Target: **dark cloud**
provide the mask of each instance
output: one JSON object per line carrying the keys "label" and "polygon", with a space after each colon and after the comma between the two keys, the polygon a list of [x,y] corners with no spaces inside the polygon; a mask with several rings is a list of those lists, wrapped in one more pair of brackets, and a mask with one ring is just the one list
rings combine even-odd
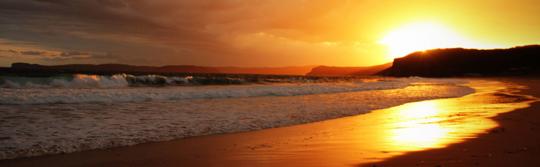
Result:
{"label": "dark cloud", "polygon": [[122,8],[127,7],[127,2],[126,2],[122,0],[97,0],[97,2],[103,5],[115,8]]}
{"label": "dark cloud", "polygon": [[58,4],[64,4],[64,5],[69,3],[71,1],[67,0],[36,0],[34,1],[47,3]]}
{"label": "dark cloud", "polygon": [[181,1],[169,0],[154,0],[150,1],[136,0],[125,1],[121,0],[38,0],[34,1],[4,0],[0,2],[0,18],[9,18],[6,22],[10,22],[22,28],[42,30],[39,26],[58,31],[79,32],[87,32],[92,34],[129,35],[161,42],[186,45],[198,45],[204,47],[213,44],[219,44],[215,39],[219,33],[236,33],[246,31],[258,31],[262,29],[285,28],[294,28],[294,24],[298,24],[314,16],[328,12],[332,7],[316,1],[310,2],[310,6],[306,6],[304,1],[298,1],[290,5],[298,5],[298,7],[285,7],[279,2],[266,1],[262,2],[249,1],[221,0],[210,1],[202,0],[185,0]]}
{"label": "dark cloud", "polygon": [[[4,51],[10,53],[14,54],[18,53],[18,51],[11,49],[7,50]],[[0,51],[2,51],[1,49]]]}
{"label": "dark cloud", "polygon": [[73,51],[65,51],[60,53],[52,57],[63,59],[91,59],[89,58],[95,59],[99,59],[110,58],[112,55],[109,53],[93,53],[89,52]]}
{"label": "dark cloud", "polygon": [[0,52],[0,56],[5,57],[34,57],[39,58],[39,57],[43,58],[50,57],[48,56],[55,54],[52,52],[43,51],[29,50],[23,50],[5,49],[7,50],[1,49]]}
{"label": "dark cloud", "polygon": [[[281,44],[291,43],[301,49],[318,46],[317,43],[333,40],[345,40],[352,37],[344,35],[341,24],[322,24],[319,19],[332,19],[325,16],[344,4],[325,0],[313,0],[308,2],[304,0],[275,1],[271,0],[250,1],[228,0],[0,0],[0,39],[22,41],[57,50],[81,50],[99,53],[115,53],[108,56],[122,63],[143,64],[147,63],[188,64],[224,64],[235,65],[255,57],[262,64],[266,63],[265,59],[279,59],[285,63],[289,63],[288,57],[300,54],[310,54],[292,51],[288,48],[272,47],[269,42]],[[261,31],[268,36],[257,36]]]}
{"label": "dark cloud", "polygon": [[127,37],[141,41],[133,40],[128,42],[151,42],[165,44],[176,45],[180,47],[210,49],[205,47],[217,46],[215,39],[212,35],[204,31],[206,24],[203,18],[205,14],[203,10],[189,9],[194,5],[203,8],[208,6],[196,2],[156,1],[148,2],[144,1],[98,0],[51,0],[29,1],[6,0],[0,2],[0,24],[4,27],[0,29],[16,31],[27,31],[42,34],[71,35],[81,35],[88,34],[80,38],[98,37],[107,38],[113,38],[113,40],[121,40]]}
{"label": "dark cloud", "polygon": [[91,54],[87,52],[71,51],[67,51],[69,52],[63,52],[62,51],[61,56],[65,57],[80,56],[87,56]]}
{"label": "dark cloud", "polygon": [[[37,56],[46,56],[47,52],[43,51],[19,51],[18,53],[22,55]],[[15,50],[11,50],[13,54],[14,51]]]}
{"label": "dark cloud", "polygon": [[[441,21],[445,24],[454,25],[465,32],[499,40],[508,39],[507,43],[529,43],[537,40],[540,23],[537,17],[540,5],[535,0],[520,0],[510,3],[499,1],[492,2],[459,0],[449,1],[401,0],[0,0],[0,49],[7,50],[46,51],[50,58],[75,60],[69,62],[79,62],[120,63],[154,65],[175,64],[259,66],[324,64],[329,65],[372,65],[376,63],[383,63],[387,48],[377,43],[386,33],[409,21]],[[14,59],[0,59],[0,66],[11,63]],[[84,51],[86,54],[60,53],[65,51]],[[513,7],[502,13],[499,7],[509,5]],[[14,53],[3,51],[3,55]],[[53,55],[47,51],[55,51]],[[508,26],[500,27],[501,23]]]}
{"label": "dark cloud", "polygon": [[0,57],[25,58],[29,58],[47,60],[56,60],[79,59],[99,59],[110,58],[110,53],[96,53],[77,51],[66,51],[60,52],[56,51],[28,50],[17,50],[10,49],[6,50],[0,50]]}

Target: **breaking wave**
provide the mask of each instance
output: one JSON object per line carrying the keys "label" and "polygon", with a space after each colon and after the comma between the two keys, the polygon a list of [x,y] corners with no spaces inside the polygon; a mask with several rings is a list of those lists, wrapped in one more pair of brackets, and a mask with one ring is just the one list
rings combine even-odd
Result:
{"label": "breaking wave", "polygon": [[125,74],[118,74],[110,76],[96,75],[75,74],[71,76],[40,77],[0,77],[0,87],[7,88],[117,88],[133,86],[156,86],[179,85],[197,85],[220,84],[241,84],[246,82],[240,78],[218,77],[211,77],[175,76],[171,77],[156,75],[142,75],[138,76]]}
{"label": "breaking wave", "polygon": [[[192,86],[180,87],[139,87],[121,88],[99,89],[81,89],[77,88],[73,89],[59,88],[54,89],[30,88],[22,89],[0,88],[2,92],[0,95],[0,104],[59,104],[82,103],[105,103],[128,102],[158,101],[169,100],[196,99],[231,98],[246,97],[271,96],[289,96],[330,93],[346,92],[370,90],[393,89],[405,87],[409,84],[405,82],[389,81],[387,82],[346,83],[328,83],[294,84],[267,84],[245,85],[223,86],[202,86],[196,87]],[[120,85],[121,82],[112,82],[107,81],[108,86],[113,85]]]}
{"label": "breaking wave", "polygon": [[[137,76],[122,74],[109,76],[89,75],[79,75],[42,78],[36,77],[3,77],[0,89],[0,105],[72,104],[87,103],[115,103],[180,100],[187,99],[214,99],[271,96],[291,96],[335,93],[405,88],[412,83],[417,83],[429,80],[422,78],[393,78],[370,80],[341,80],[325,81],[320,79],[288,77],[282,78],[261,77],[257,78],[250,77],[238,78],[233,78],[225,76],[200,76],[170,77],[154,75]],[[428,81],[432,84],[437,83],[452,84],[451,80],[440,80],[436,81]],[[205,86],[191,86],[193,85],[207,85]]]}
{"label": "breaking wave", "polygon": [[179,76],[147,75],[133,75],[127,74],[105,75],[97,75],[76,74],[72,75],[61,75],[46,77],[3,76],[0,76],[0,88],[112,88],[135,87],[152,87],[175,86],[215,85],[232,85],[255,84],[282,83],[316,83],[337,82],[364,81],[368,80],[372,81],[381,79],[358,78],[350,77],[319,77],[297,76],[258,75],[244,75],[240,74],[236,75],[232,74],[215,75]]}
{"label": "breaking wave", "polygon": [[[254,130],[292,125],[366,113],[370,111],[398,105],[409,102],[439,98],[458,97],[474,92],[474,89],[460,85],[467,80],[411,78],[384,78],[361,80],[342,80],[326,81],[294,77],[250,79],[242,78],[247,83],[265,82],[262,84],[216,85],[196,86],[134,86],[137,84],[154,83],[158,80],[169,81],[192,85],[197,77],[174,77],[148,76],[141,76],[135,81],[127,75],[102,76],[81,75],[70,78],[65,77],[49,78],[24,78],[25,82],[17,80],[22,78],[7,78],[11,87],[0,87],[0,160],[15,158],[126,146],[142,143],[170,140],[194,136]],[[210,80],[212,75],[198,78]]]}

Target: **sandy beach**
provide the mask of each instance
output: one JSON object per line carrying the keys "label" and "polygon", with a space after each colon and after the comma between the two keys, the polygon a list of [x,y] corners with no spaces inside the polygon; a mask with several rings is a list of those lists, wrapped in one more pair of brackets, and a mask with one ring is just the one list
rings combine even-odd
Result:
{"label": "sandy beach", "polygon": [[72,167],[333,167],[472,166],[540,166],[540,0],[491,1],[487,0],[347,0],[343,1],[321,0],[211,0],[0,0],[0,167],[30,167],[39,166]]}
{"label": "sandy beach", "polygon": [[[540,126],[540,102],[534,102],[530,107],[498,115],[492,119],[498,123],[498,127],[473,139],[464,142],[451,145],[441,149],[425,150],[391,158],[379,163],[373,163],[379,166],[540,166],[540,132],[539,134]],[[522,78],[506,79],[497,79],[500,81],[516,83],[529,87],[520,93],[540,97],[540,79]]]}
{"label": "sandy beach", "polygon": [[537,158],[540,154],[539,116],[540,103],[536,102],[532,96],[540,96],[540,79],[519,78],[499,79],[484,81],[471,80],[470,86],[476,89],[476,93],[458,98],[440,99],[408,103],[400,106],[379,110],[366,114],[294,126],[241,133],[195,137],[178,140],[102,150],[87,151],[68,154],[46,156],[0,161],[0,166],[97,166],[539,166],[540,162]]}

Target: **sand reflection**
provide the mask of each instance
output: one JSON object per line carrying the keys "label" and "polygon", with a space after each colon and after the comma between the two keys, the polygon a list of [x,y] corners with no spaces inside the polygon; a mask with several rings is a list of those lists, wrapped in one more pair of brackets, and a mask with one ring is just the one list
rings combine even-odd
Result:
{"label": "sand reflection", "polygon": [[[376,150],[382,150],[399,154],[410,151],[415,151],[433,148],[441,148],[453,143],[457,143],[482,133],[486,133],[490,128],[494,128],[499,125],[489,118],[498,114],[526,107],[535,98],[515,94],[515,92],[520,87],[516,85],[506,85],[496,82],[478,82],[473,86],[477,89],[477,93],[461,98],[434,100],[406,104],[401,106],[379,111],[372,115],[382,122],[376,122],[384,127],[376,128],[385,131],[379,137],[375,137],[383,144],[372,148]],[[387,156],[381,156],[382,159]]]}
{"label": "sand reflection", "polygon": [[[367,114],[294,126],[242,133],[196,137],[170,142],[158,143],[132,147],[120,148],[115,151],[91,151],[86,153],[61,155],[68,159],[84,159],[97,156],[108,158],[126,154],[131,157],[142,157],[176,163],[186,166],[232,166],[348,166],[368,165],[410,152],[445,147],[449,145],[471,139],[499,125],[489,118],[501,113],[513,111],[520,108],[528,107],[536,99],[516,92],[522,88],[516,85],[492,81],[480,81],[474,80],[469,83],[477,92],[460,98],[441,99],[417,102],[372,112]],[[431,89],[430,85],[420,85],[417,89]]]}
{"label": "sand reflection", "polygon": [[512,111],[516,109],[528,107],[534,98],[515,93],[521,88],[517,85],[511,85],[499,82],[481,81],[471,81],[470,86],[476,88],[476,93],[460,98],[456,98],[433,100],[411,103],[391,108],[375,111],[369,114],[291,127],[273,129],[233,136],[228,136],[240,142],[240,147],[232,148],[225,158],[241,162],[256,162],[263,166],[270,166],[292,164],[304,164],[302,166],[341,166],[348,164],[356,164],[371,163],[409,152],[435,148],[440,148],[469,139],[496,127],[497,123],[489,118],[501,113]]}
{"label": "sand reflection", "polygon": [[394,115],[398,118],[403,119],[395,124],[396,128],[390,130],[389,137],[388,136],[389,143],[394,143],[395,146],[400,148],[407,147],[418,148],[442,145],[441,139],[448,135],[449,129],[434,122],[440,121],[440,118],[435,117],[442,111],[438,109],[439,103],[435,101],[428,101],[424,102],[421,102],[406,106],[396,111]]}

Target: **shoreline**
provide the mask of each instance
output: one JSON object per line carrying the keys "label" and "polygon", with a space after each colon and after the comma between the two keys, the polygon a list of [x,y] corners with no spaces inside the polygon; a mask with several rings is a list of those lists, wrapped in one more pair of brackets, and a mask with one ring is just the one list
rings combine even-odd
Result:
{"label": "shoreline", "polygon": [[[471,140],[459,143],[453,144],[441,149],[434,149],[409,153],[401,156],[397,156],[383,161],[369,164],[357,165],[360,166],[450,166],[498,166],[504,167],[511,166],[540,166],[540,140],[540,105],[540,101],[536,101],[526,108],[510,112],[499,114],[491,119],[499,123],[498,127]],[[533,96],[540,97],[540,78],[519,77],[493,79],[504,82],[517,83],[528,87],[527,89],[521,90],[521,92]]]}
{"label": "shoreline", "polygon": [[[9,160],[0,161],[1,166],[31,166],[46,163],[58,166],[176,166],[180,165],[193,166],[220,166],[224,163],[234,166],[274,166],[277,161],[283,166],[321,166],[330,165],[350,166],[356,164],[354,156],[358,156],[358,161],[362,161],[366,164],[377,164],[382,160],[392,157],[399,157],[412,150],[421,150],[445,147],[448,143],[462,142],[449,138],[445,139],[438,136],[427,136],[435,139],[420,141],[429,145],[427,145],[413,141],[405,136],[409,143],[398,143],[384,139],[385,134],[381,134],[385,129],[396,130],[398,126],[408,126],[388,123],[388,119],[397,117],[388,117],[390,111],[399,111],[402,106],[418,106],[422,107],[426,106],[426,102],[452,100],[463,98],[457,98],[429,100],[425,101],[408,103],[401,106],[373,111],[371,113],[300,125],[249,132],[195,137],[165,142],[142,144],[136,146],[89,151],[67,154]],[[426,121],[438,121],[426,119],[434,113],[428,112],[427,115],[421,115],[412,119],[420,119]],[[419,130],[434,130],[438,133],[449,133],[429,126],[420,128]],[[417,144],[414,147],[396,151],[397,146],[411,145]],[[320,160],[328,160],[333,163],[321,164]],[[442,140],[453,140],[446,143],[437,143]],[[373,147],[373,142],[384,147]],[[464,133],[461,138],[472,137]],[[377,121],[381,121],[386,126],[380,126]],[[360,132],[364,135],[358,136],[353,135]],[[415,125],[419,122],[411,122]],[[245,159],[252,159],[246,162]]]}
{"label": "shoreline", "polygon": [[[0,110],[4,111],[0,124],[0,134],[10,137],[0,141],[0,159],[5,159],[76,152],[135,145],[144,143],[169,141],[188,137],[251,131],[309,123],[366,113],[373,110],[396,106],[410,102],[449,97],[458,97],[474,92],[471,88],[454,85],[466,82],[461,80],[436,80],[416,79],[401,79],[357,84],[349,83],[313,86],[302,84],[298,86],[227,86],[199,88],[193,90],[192,88],[138,89],[121,90],[115,89],[77,89],[45,90],[39,93],[33,93],[34,89],[12,90],[4,92],[4,96],[21,95],[31,101],[71,98],[73,96],[84,96],[76,99],[102,99],[125,97],[132,99],[138,95],[149,95],[156,97],[183,95],[244,95],[244,91],[250,94],[289,92],[302,91],[324,91],[342,89],[352,91],[339,93],[325,93],[296,96],[273,96],[230,98],[198,99],[171,101],[152,101],[137,103],[104,104],[92,103],[26,106],[22,105],[16,106],[0,105]],[[368,89],[364,91],[355,91],[350,89]],[[12,98],[16,101],[21,101],[20,98]],[[92,98],[85,98],[90,94]]]}

